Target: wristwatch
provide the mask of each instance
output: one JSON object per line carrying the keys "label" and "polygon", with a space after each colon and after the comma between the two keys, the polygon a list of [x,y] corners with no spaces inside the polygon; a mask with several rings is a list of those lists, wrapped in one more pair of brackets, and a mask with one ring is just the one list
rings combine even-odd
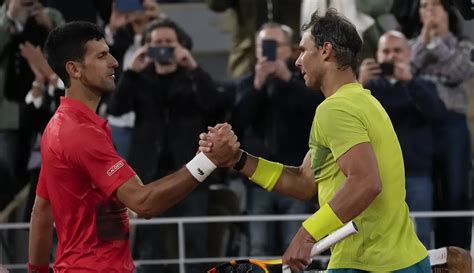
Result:
{"label": "wristwatch", "polygon": [[241,150],[240,156],[238,161],[237,162],[234,166],[233,169],[237,171],[238,171],[242,170],[246,162],[248,155],[247,151]]}

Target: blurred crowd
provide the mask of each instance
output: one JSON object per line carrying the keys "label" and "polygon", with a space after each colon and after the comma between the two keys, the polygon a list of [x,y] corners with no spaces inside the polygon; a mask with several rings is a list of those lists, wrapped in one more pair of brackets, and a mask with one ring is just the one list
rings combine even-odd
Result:
{"label": "blurred crowd", "polygon": [[[467,118],[469,89],[465,83],[474,76],[474,64],[471,56],[474,45],[462,32],[462,20],[454,8],[443,0],[388,0],[324,1],[288,0],[207,0],[206,5],[215,12],[226,12],[233,33],[227,69],[230,80],[215,79],[198,63],[194,54],[192,33],[161,11],[160,4],[166,2],[196,2],[200,1],[112,0],[61,1],[57,0],[4,0],[0,10],[0,187],[0,210],[6,207],[26,184],[30,184],[30,193],[24,220],[28,222],[41,163],[38,144],[43,130],[59,104],[59,98],[64,95],[64,85],[45,60],[42,47],[49,32],[58,25],[75,20],[89,21],[102,25],[111,54],[121,63],[115,74],[117,85],[116,91],[104,99],[97,113],[108,119],[117,151],[126,159],[145,183],[158,179],[176,170],[193,158],[197,150],[199,133],[207,131],[207,126],[226,121],[231,123],[244,149],[253,154],[289,165],[299,165],[307,151],[309,134],[316,107],[325,99],[320,91],[308,89],[301,74],[294,63],[299,53],[300,26],[315,9],[323,13],[332,6],[354,23],[364,42],[357,78],[383,105],[390,117],[400,142],[404,157],[406,180],[406,201],[411,211],[454,210],[471,210],[470,192],[472,187],[470,135]],[[216,172],[183,202],[161,217],[201,216],[216,215],[303,214],[313,212],[318,202],[305,203],[262,190],[233,171],[222,170]],[[193,258],[228,255],[233,256],[262,256],[281,255],[300,226],[300,222],[252,222],[246,225],[225,225],[232,236],[216,238],[223,226],[196,224],[186,229],[186,257]],[[470,247],[472,222],[466,218],[439,219],[421,218],[415,221],[419,237],[428,249],[445,246]],[[150,226],[138,227],[134,233],[134,259],[175,259],[178,255],[176,226]],[[156,266],[139,266],[139,272],[156,272]],[[162,265],[160,269],[174,273],[177,267]],[[203,272],[199,266],[190,264],[188,271]]]}

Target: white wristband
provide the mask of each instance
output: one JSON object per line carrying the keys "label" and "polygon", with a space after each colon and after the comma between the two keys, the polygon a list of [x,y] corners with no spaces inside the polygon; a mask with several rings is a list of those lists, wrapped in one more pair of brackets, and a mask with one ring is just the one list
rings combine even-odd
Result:
{"label": "white wristband", "polygon": [[186,168],[189,170],[193,177],[195,177],[199,182],[203,182],[217,167],[204,153],[199,153],[190,161],[186,164]]}

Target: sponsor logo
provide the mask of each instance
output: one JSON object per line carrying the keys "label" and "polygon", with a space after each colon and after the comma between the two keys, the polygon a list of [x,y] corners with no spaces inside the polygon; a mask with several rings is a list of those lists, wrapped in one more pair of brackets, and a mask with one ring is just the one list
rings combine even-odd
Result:
{"label": "sponsor logo", "polygon": [[204,171],[199,168],[198,167],[197,171],[199,175],[204,175]]}
{"label": "sponsor logo", "polygon": [[110,176],[111,176],[121,168],[125,165],[123,161],[124,160],[121,160],[115,164],[107,171],[107,175]]}

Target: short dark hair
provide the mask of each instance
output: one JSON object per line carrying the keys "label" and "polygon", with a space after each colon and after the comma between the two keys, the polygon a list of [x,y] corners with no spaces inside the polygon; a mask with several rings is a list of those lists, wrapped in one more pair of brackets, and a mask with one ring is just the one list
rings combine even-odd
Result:
{"label": "short dark hair", "polygon": [[353,24],[349,20],[332,8],[330,8],[324,16],[319,16],[317,11],[312,14],[310,21],[302,26],[302,30],[305,31],[309,30],[313,37],[316,46],[321,47],[326,42],[331,43],[335,54],[334,53],[335,58],[339,65],[339,69],[345,69],[349,67],[354,71],[356,70],[358,62],[358,55],[361,50],[362,44],[362,40]]}
{"label": "short dark hair", "polygon": [[259,34],[262,30],[270,28],[276,28],[281,29],[281,30],[283,33],[287,43],[290,45],[293,44],[294,40],[294,32],[289,26],[275,22],[267,22],[263,24],[257,32],[256,35],[257,38]]}
{"label": "short dark hair", "polygon": [[65,66],[68,61],[75,61],[82,62],[86,49],[86,43],[89,41],[94,40],[98,41],[104,38],[104,31],[95,24],[89,22],[79,21],[74,21],[58,27],[50,32],[45,43],[44,49],[47,60],[53,70],[64,83],[66,87],[70,87],[70,80],[67,72]]}
{"label": "short dark hair", "polygon": [[144,37],[143,41],[147,43],[151,42],[151,33],[155,30],[161,28],[170,28],[174,30],[176,34],[178,41],[179,44],[185,48],[189,50],[191,50],[193,46],[193,43],[191,37],[180,27],[173,21],[169,19],[156,19],[148,23],[144,32]]}

